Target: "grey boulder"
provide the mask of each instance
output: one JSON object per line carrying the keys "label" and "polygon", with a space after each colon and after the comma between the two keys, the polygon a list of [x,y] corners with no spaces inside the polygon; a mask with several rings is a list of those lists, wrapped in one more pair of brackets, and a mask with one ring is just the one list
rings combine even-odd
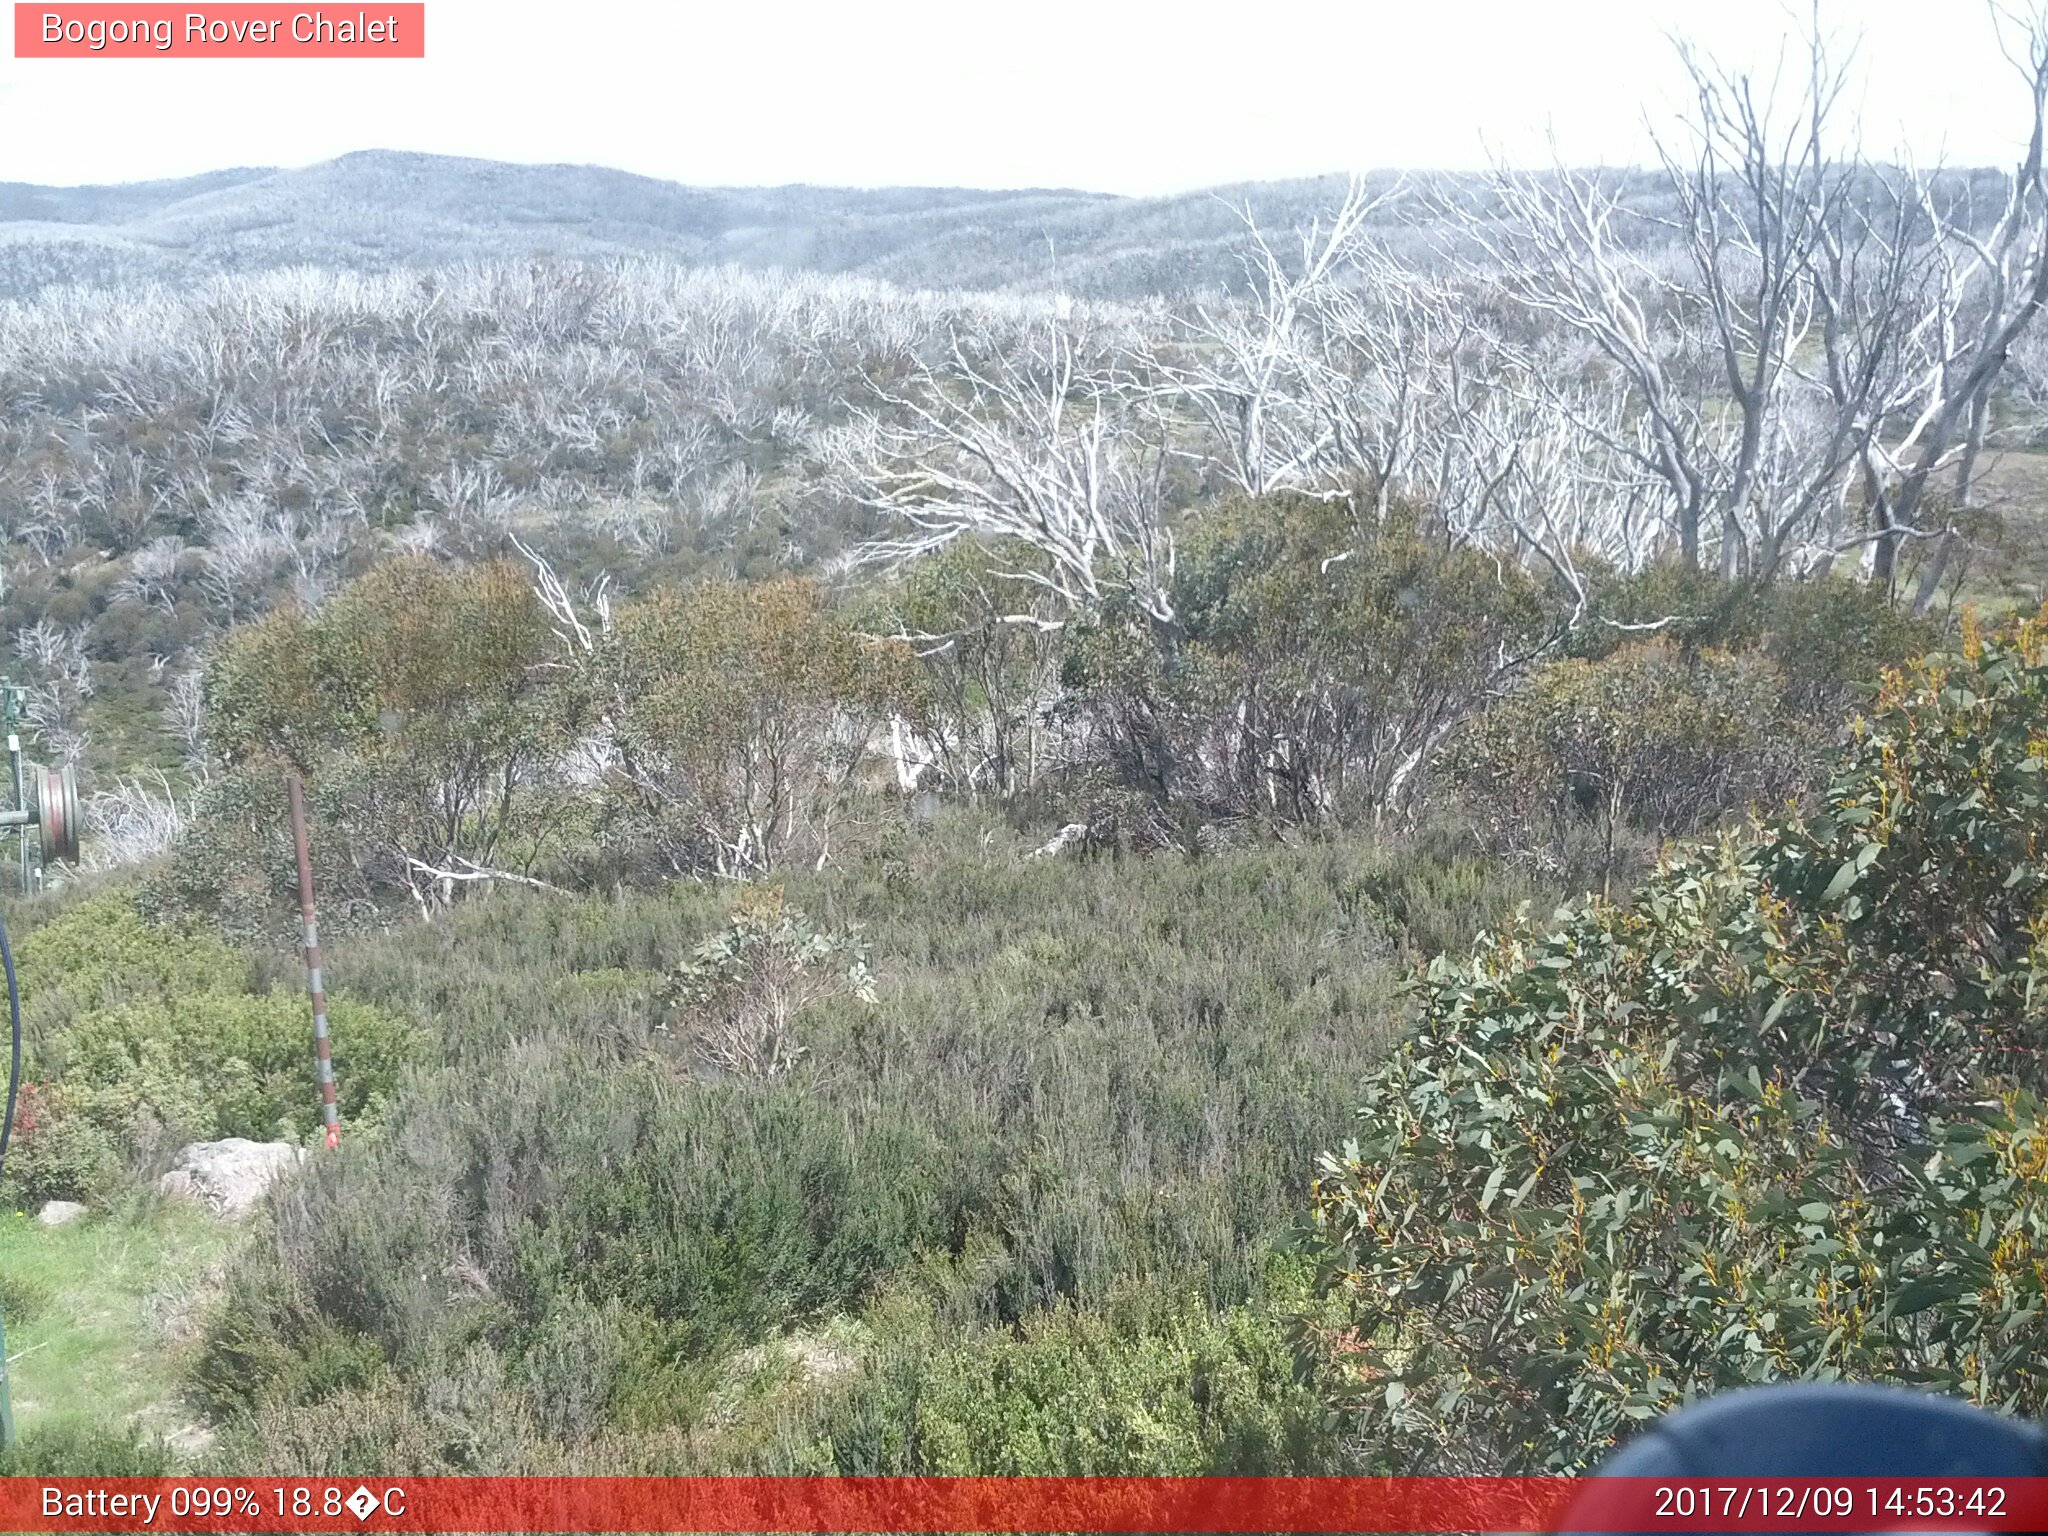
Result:
{"label": "grey boulder", "polygon": [[258,1205],[272,1184],[305,1156],[303,1150],[287,1142],[256,1142],[241,1137],[188,1145],[179,1152],[173,1166],[158,1182],[162,1195],[201,1202],[220,1217],[240,1217]]}

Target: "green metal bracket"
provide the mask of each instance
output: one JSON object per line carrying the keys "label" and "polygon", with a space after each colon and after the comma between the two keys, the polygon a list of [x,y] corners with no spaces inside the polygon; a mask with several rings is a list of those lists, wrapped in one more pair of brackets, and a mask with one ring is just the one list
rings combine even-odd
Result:
{"label": "green metal bracket", "polygon": [[[0,835],[12,834],[16,837],[19,887],[24,896],[42,889],[48,864],[53,861],[75,862],[78,856],[79,807],[75,777],[70,769],[38,770],[32,777],[25,769],[21,748],[21,731],[24,724],[23,690],[0,678],[0,731],[4,731],[8,763],[9,804],[0,810]],[[0,1448],[12,1447],[16,1441],[6,1349],[4,1319],[0,1319]]]}
{"label": "green metal bracket", "polygon": [[[22,713],[22,694],[20,689],[8,683],[0,682],[0,726],[4,726],[11,770],[12,800],[11,808],[18,812],[26,811],[24,776],[19,742]],[[17,834],[19,866],[19,890],[25,895],[31,893],[39,882],[32,875],[30,842],[25,829]]]}
{"label": "green metal bracket", "polygon": [[[26,770],[21,748],[21,732],[24,724],[23,689],[0,677],[0,731],[4,731],[8,763],[9,804],[0,810],[0,836],[12,832],[17,840],[18,890],[27,896],[43,889],[50,863],[78,860],[79,804],[75,777],[71,768]],[[40,834],[32,840],[31,829]]]}

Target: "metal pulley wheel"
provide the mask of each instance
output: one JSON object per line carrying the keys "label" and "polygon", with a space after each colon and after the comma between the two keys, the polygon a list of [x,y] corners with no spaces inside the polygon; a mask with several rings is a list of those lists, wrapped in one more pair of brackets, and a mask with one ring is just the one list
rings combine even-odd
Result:
{"label": "metal pulley wheel", "polygon": [[38,814],[44,863],[77,863],[79,856],[79,805],[76,779],[73,769],[67,766],[60,769],[42,769],[38,777]]}

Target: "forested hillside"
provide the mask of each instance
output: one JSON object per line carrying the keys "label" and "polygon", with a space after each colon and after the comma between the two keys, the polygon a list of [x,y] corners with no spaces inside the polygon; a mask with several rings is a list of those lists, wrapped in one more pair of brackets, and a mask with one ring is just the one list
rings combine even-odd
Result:
{"label": "forested hillside", "polygon": [[[1131,300],[1243,291],[1247,283],[1245,216],[1276,232],[1307,224],[1343,197],[1343,177],[1226,186],[1145,199],[1056,189],[1005,191],[936,188],[690,187],[599,167],[524,165],[373,150],[299,169],[238,169],[167,182],[73,188],[0,183],[0,296],[27,297],[47,287],[154,281],[180,286],[210,276],[299,266],[366,274],[456,264],[649,259],[677,266],[861,276],[911,290],[1069,292],[1092,299]],[[1495,209],[1494,188],[1481,176],[1432,177],[1427,197],[1417,179],[1382,173],[1370,179],[1376,193],[1405,187],[1371,216],[1380,240],[1421,265],[1460,243],[1457,214]],[[1654,241],[1674,202],[1667,177],[1619,171],[1609,175],[1628,239]],[[1943,171],[1928,178],[1942,201],[2003,196],[1995,177]]]}
{"label": "forested hillside", "polygon": [[[2030,1415],[2043,1404],[2042,780],[2048,749],[2040,442],[2048,396],[2048,27],[2019,40],[2032,149],[2010,170],[1936,173],[1860,160],[1825,48],[1800,99],[1760,118],[1749,83],[1690,60],[1701,115],[1656,170],[1357,179],[1151,203],[1064,193],[693,191],[607,172],[382,156],[120,189],[2,189],[13,295],[0,304],[0,613],[36,754],[82,776],[86,856],[8,911],[25,976],[29,1082],[2,1186],[10,1211],[75,1201],[73,1225],[0,1232],[24,1470],[1081,1473],[1579,1470],[1665,1408],[1736,1384],[1797,1377],[1905,1380]],[[309,805],[343,1135],[327,1150],[308,1057],[288,784]],[[279,1145],[277,1184],[239,1223],[197,1219],[161,1181],[183,1148],[233,1137]]]}
{"label": "forested hillside", "polygon": [[693,188],[597,167],[517,165],[395,152],[364,152],[303,169],[226,171],[179,181],[110,187],[0,186],[0,294],[19,297],[51,285],[151,279],[181,283],[208,275],[301,265],[363,273],[484,260],[655,258],[689,267],[718,265],[868,276],[907,287],[979,290],[1064,287],[1083,294],[1124,297],[1225,286],[1239,280],[1241,205],[1248,200],[1281,227],[1330,198],[1331,183],[1274,184],[1146,200],[1059,190],[996,192],[961,189]]}

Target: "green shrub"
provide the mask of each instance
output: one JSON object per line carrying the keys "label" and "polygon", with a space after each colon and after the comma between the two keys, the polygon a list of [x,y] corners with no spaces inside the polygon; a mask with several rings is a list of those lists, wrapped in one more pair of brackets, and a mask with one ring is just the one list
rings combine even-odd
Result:
{"label": "green shrub", "polygon": [[1042,716],[1043,702],[1056,685],[1062,644],[1057,602],[1043,586],[1015,574],[1030,564],[1023,550],[1000,544],[991,549],[963,541],[915,563],[897,585],[877,594],[860,627],[873,633],[913,635],[926,681],[922,722],[936,750],[945,785],[970,796],[1027,792],[1051,763]]}
{"label": "green shrub", "polygon": [[215,940],[151,925],[131,900],[117,891],[76,902],[20,939],[16,957],[22,974],[25,1017],[32,1030],[61,1026],[78,1015],[135,999],[194,995],[233,987],[248,975],[248,962]]}
{"label": "green shrub", "polygon": [[[797,1019],[805,1054],[777,1076],[676,1072],[661,1034],[663,980],[709,931],[725,959],[759,953],[759,939],[735,938],[720,889],[687,882],[580,903],[504,891],[426,923],[346,939],[332,959],[362,998],[439,1024],[438,1057],[399,1091],[388,1135],[315,1160],[274,1215],[276,1244],[233,1265],[202,1369],[248,1464],[301,1466],[325,1427],[372,1465],[472,1455],[477,1425],[511,1436],[492,1455],[542,1467],[561,1434],[580,1436],[574,1466],[701,1467],[720,1415],[738,1412],[753,1428],[718,1451],[733,1466],[762,1464],[769,1432],[723,1380],[733,1355],[870,1317],[916,1275],[954,1298],[917,1352],[1011,1329],[1048,1310],[1096,1311],[1114,1291],[1166,1278],[1177,1306],[1254,1307],[1268,1250],[1296,1224],[1299,1185],[1350,1109],[1352,1085],[1382,1053],[1404,910],[1453,933],[1461,905],[1496,907],[1505,893],[1437,848],[1343,839],[1235,850],[1200,860],[1025,860],[1031,837],[975,814],[896,837],[885,858],[787,873],[787,896],[820,935],[859,932],[874,971],[872,1005],[844,989],[849,953],[818,969],[835,981]],[[365,1347],[361,1376],[307,1378],[290,1363],[337,1346]],[[492,1386],[458,1378],[485,1348]],[[789,914],[756,892],[767,933]]]}
{"label": "green shrub", "polygon": [[780,888],[743,897],[726,929],[708,939],[670,973],[662,993],[665,1017],[657,1032],[686,1042],[698,1061],[715,1071],[774,1077],[792,1069],[806,1050],[794,1030],[797,1016],[826,997],[845,993],[871,1005],[876,1000],[866,947],[856,937],[821,931],[798,909],[784,905]]}
{"label": "green shrub", "polygon": [[845,1377],[828,1379],[809,1401],[783,1411],[763,1460],[773,1471],[836,1475],[1025,1476],[1192,1476],[1332,1473],[1347,1467],[1336,1420],[1319,1398],[1316,1379],[1303,1375],[1283,1313],[1294,1296],[1274,1295],[1217,1312],[1200,1297],[1155,1287],[1124,1285],[1087,1311],[1067,1303],[1031,1316],[1014,1329],[980,1329],[948,1335],[900,1305],[877,1315],[869,1358]]}
{"label": "green shrub", "polygon": [[850,794],[857,774],[870,767],[892,714],[919,714],[924,679],[907,644],[858,634],[828,608],[823,591],[809,579],[788,578],[754,585],[715,582],[657,589],[643,601],[623,606],[594,659],[593,681],[617,740],[618,770],[610,780],[623,814],[617,836],[643,841],[667,873],[761,874],[795,858],[815,863],[840,842],[860,803]]}
{"label": "green shrub", "polygon": [[2048,629],[2038,622],[1890,674],[1812,815],[1676,859],[1624,907],[1596,901],[1430,969],[1419,1028],[1368,1086],[1355,1141],[1327,1159],[1315,1194],[1331,1292],[1350,1307],[1349,1324],[1324,1335],[1371,1436],[1400,1471],[1582,1468],[1635,1423],[1700,1394],[1777,1377],[1897,1379],[2029,1415],[2045,1406],[2038,1362],[2047,1344],[2048,1128],[2039,1104],[2048,872],[2035,853],[2048,824]]}
{"label": "green shrub", "polygon": [[[303,993],[250,991],[251,960],[211,936],[150,925],[126,896],[112,893],[77,903],[24,938],[20,954],[34,1090],[9,1157],[7,1177],[22,1198],[66,1197],[100,1192],[126,1168],[189,1142],[238,1135],[260,1140],[304,1138],[320,1125],[320,1101],[312,1079],[310,1015]],[[384,1111],[404,1062],[419,1050],[420,1033],[393,1013],[338,995],[329,1004],[340,1111],[351,1122],[373,1121]]]}
{"label": "green shrub", "polygon": [[231,1303],[211,1315],[191,1378],[197,1397],[210,1411],[219,1414],[317,1401],[377,1380],[387,1372],[386,1356],[373,1340],[352,1333],[306,1304],[273,1264],[256,1259],[251,1269],[263,1279],[253,1284],[251,1271],[243,1271]]}
{"label": "green shrub", "polygon": [[207,1459],[226,1476],[247,1476],[249,1468],[294,1467],[309,1476],[540,1475],[597,1475],[641,1469],[611,1461],[589,1442],[553,1443],[544,1436],[523,1395],[512,1386],[502,1359],[490,1345],[481,1342],[458,1354],[445,1374],[408,1383],[387,1373],[370,1384],[342,1389],[313,1406],[271,1405],[259,1419],[230,1423]]}
{"label": "green shrub", "polygon": [[[607,1071],[561,1048],[530,1048],[472,1072],[463,1101],[413,1116],[405,1147],[367,1148],[324,1160],[309,1178],[307,1209],[278,1212],[278,1239],[288,1270],[251,1269],[238,1278],[228,1308],[242,1330],[278,1338],[271,1354],[287,1360],[334,1330],[373,1341],[385,1360],[430,1370],[454,1339],[492,1322],[530,1327],[565,1294],[619,1301],[668,1325],[670,1347],[686,1358],[707,1358],[786,1322],[851,1308],[919,1246],[942,1246],[961,1216],[962,1195],[944,1187],[951,1154],[925,1127],[871,1115],[849,1125],[807,1112],[799,1097],[749,1079],[689,1085],[658,1063]],[[227,1360],[208,1367],[225,1383],[246,1378],[243,1396],[252,1403],[283,1389],[293,1401],[308,1383]]]}
{"label": "green shrub", "polygon": [[1284,496],[1225,508],[1195,529],[1176,565],[1172,596],[1179,623],[1169,629],[1108,610],[1073,629],[1063,667],[1072,709],[1089,720],[1110,766],[1128,783],[1207,812],[1298,821],[1403,810],[1413,802],[1440,741],[1496,686],[1504,659],[1531,649],[1548,616],[1534,582],[1473,549],[1450,549],[1403,519],[1361,530],[1341,504]]}
{"label": "green shrub", "polygon": [[1867,696],[1871,679],[1883,668],[1909,662],[1940,646],[1943,631],[1933,622],[1913,615],[1874,585],[1858,581],[1824,579],[1780,584],[1772,589],[1770,616],[1760,647],[1784,677],[1788,709],[1813,720],[1832,724]]}
{"label": "green shrub", "polygon": [[1592,581],[1588,618],[1571,635],[1568,649],[1573,655],[1598,661],[1639,641],[1649,630],[1687,655],[1697,651],[1760,652],[1782,676],[1790,711],[1826,729],[1846,715],[1882,667],[1905,663],[1938,646],[1943,634],[1939,625],[1909,613],[1873,584],[1837,576],[1769,583],[1729,582],[1711,572],[1664,563],[1627,577],[1609,575]]}
{"label": "green shrub", "polygon": [[128,1170],[127,1145],[118,1135],[85,1114],[67,1113],[63,1086],[28,1085],[35,1088],[35,1115],[26,1121],[18,1117],[5,1165],[5,1189],[9,1200],[34,1205],[52,1199],[97,1197],[116,1188]]}
{"label": "green shrub", "polygon": [[63,1427],[25,1430],[16,1446],[0,1449],[0,1477],[159,1478],[174,1475],[178,1468],[166,1442],[135,1427]]}
{"label": "green shrub", "polygon": [[1065,1302],[1011,1327],[962,1322],[953,1307],[921,1287],[944,1270],[930,1263],[890,1287],[859,1317],[835,1317],[808,1331],[787,1332],[689,1369],[671,1361],[659,1326],[623,1304],[567,1298],[520,1347],[476,1338],[450,1351],[444,1374],[390,1373],[230,1422],[222,1447],[225,1464],[310,1467],[326,1472],[562,1471],[655,1474],[884,1475],[1199,1475],[1343,1472],[1354,1467],[1315,1372],[1304,1372],[1286,1315],[1306,1300],[1295,1279],[1223,1310],[1166,1283],[1125,1282],[1091,1309]]}
{"label": "green shrub", "polygon": [[41,1314],[52,1298],[47,1286],[28,1277],[8,1272],[0,1272],[0,1318],[17,1325],[27,1322]]}
{"label": "green shrub", "polygon": [[1625,647],[1599,660],[1568,658],[1541,668],[1464,733],[1452,765],[1462,797],[1484,817],[1503,846],[1518,851],[1541,851],[1563,869],[1582,826],[1591,832],[1594,882],[1605,888],[1622,867],[1632,830],[1654,841],[1704,831],[1752,808],[1774,810],[1809,779],[1822,736],[1789,706],[1777,668],[1755,653],[1681,652],[1668,641],[1654,640]]}
{"label": "green shrub", "polygon": [[[152,924],[175,929],[196,928],[261,953],[293,950],[300,936],[296,853],[289,815],[287,764],[260,759],[218,769],[188,800],[188,824],[166,857],[143,871],[134,905]],[[303,787],[309,849],[321,931],[327,940],[390,923],[393,901],[402,901],[419,913],[409,889],[402,894],[373,874],[380,864],[379,833],[364,820],[377,792],[376,775],[406,771],[337,753]]]}
{"label": "green shrub", "polygon": [[559,641],[526,572],[503,560],[457,570],[410,557],[375,567],[312,614],[288,606],[231,633],[213,656],[205,677],[208,741],[230,771],[208,786],[159,886],[160,898],[181,897],[177,910],[250,920],[249,907],[288,893],[289,847],[282,801],[284,770],[305,776],[319,838],[329,844],[322,897],[438,909],[469,884],[459,877],[480,865],[529,872],[566,828],[560,786],[551,770],[581,728],[583,691],[559,660]]}
{"label": "green shrub", "polygon": [[[63,1040],[64,1110],[108,1126],[138,1127],[153,1121],[175,1140],[210,1140],[239,1135],[253,1140],[300,1139],[317,1128],[322,1110],[311,1075],[312,1036],[305,995],[210,992],[100,1009],[79,1018]],[[352,1123],[389,1098],[397,1068],[418,1042],[418,1030],[381,1010],[339,996],[328,1001],[339,1110]]]}

